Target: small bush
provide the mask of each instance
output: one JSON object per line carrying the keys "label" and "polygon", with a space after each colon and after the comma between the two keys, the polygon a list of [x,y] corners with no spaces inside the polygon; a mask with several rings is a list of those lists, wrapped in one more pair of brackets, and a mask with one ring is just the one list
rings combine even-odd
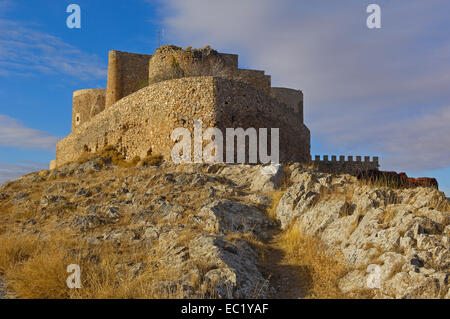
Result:
{"label": "small bush", "polygon": [[157,155],[150,155],[146,157],[143,159],[142,160],[139,165],[140,167],[155,166],[159,166],[162,162],[163,158],[161,154],[160,156],[159,154]]}
{"label": "small bush", "polygon": [[85,152],[78,158],[77,162],[81,164],[88,162],[86,161],[96,160],[100,164],[105,165],[112,164],[116,166],[125,167],[123,168],[135,167],[141,160],[139,156],[135,156],[131,161],[126,161],[125,156],[121,153],[112,145],[108,145],[98,152],[94,153]]}

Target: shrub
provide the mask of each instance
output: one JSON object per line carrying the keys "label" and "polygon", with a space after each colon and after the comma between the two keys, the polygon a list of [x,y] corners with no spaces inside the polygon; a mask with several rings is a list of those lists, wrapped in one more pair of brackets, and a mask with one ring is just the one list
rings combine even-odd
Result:
{"label": "shrub", "polygon": [[77,161],[78,163],[82,164],[88,161],[94,160],[103,165],[113,164],[113,165],[127,168],[131,167],[135,167],[141,160],[139,156],[135,156],[131,161],[126,161],[125,156],[121,153],[112,145],[108,145],[98,152],[94,153],[85,152],[81,155]]}
{"label": "shrub", "polygon": [[158,155],[150,155],[146,157],[140,162],[139,166],[143,167],[150,166],[159,166],[162,162],[163,158],[162,155],[156,154]]}

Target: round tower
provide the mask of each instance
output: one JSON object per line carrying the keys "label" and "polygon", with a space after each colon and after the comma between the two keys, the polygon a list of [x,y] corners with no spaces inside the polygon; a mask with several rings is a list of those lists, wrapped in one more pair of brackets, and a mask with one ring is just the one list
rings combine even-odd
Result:
{"label": "round tower", "polygon": [[73,100],[72,123],[72,133],[82,124],[90,120],[92,117],[101,112],[105,109],[106,90],[102,89],[85,89],[73,92]]}
{"label": "round tower", "polygon": [[222,54],[212,49],[208,46],[201,49],[194,49],[188,48],[184,50],[180,47],[169,45],[158,47],[155,52],[150,61],[149,68],[149,84],[177,78],[193,76],[217,76],[227,78],[231,78],[237,67],[237,56],[228,54]]}

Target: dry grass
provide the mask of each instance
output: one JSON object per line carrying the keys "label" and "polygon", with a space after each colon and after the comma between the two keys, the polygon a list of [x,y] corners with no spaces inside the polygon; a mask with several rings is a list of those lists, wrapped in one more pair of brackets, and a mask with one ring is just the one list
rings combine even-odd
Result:
{"label": "dry grass", "polygon": [[163,158],[162,155],[156,154],[158,155],[150,155],[146,157],[139,162],[138,166],[142,167],[153,166],[159,166],[162,162]]}
{"label": "dry grass", "polygon": [[78,158],[77,162],[81,164],[85,163],[89,161],[95,161],[103,166],[104,165],[112,164],[124,168],[143,167],[150,166],[158,166],[162,163],[163,159],[162,155],[157,154],[155,155],[149,155],[142,159],[138,156],[133,157],[131,160],[127,161],[124,155],[117,150],[114,146],[110,145],[95,153],[85,152]]}
{"label": "dry grass", "polygon": [[365,185],[373,187],[385,188],[402,189],[406,188],[404,181],[400,177],[387,174],[383,174],[375,176],[372,176],[368,173],[361,173],[359,177],[358,176],[358,181],[361,185]]}
{"label": "dry grass", "polygon": [[279,242],[281,247],[286,254],[285,257],[290,264],[298,267],[300,280],[304,286],[301,288],[306,292],[307,298],[317,298],[321,299],[340,298],[347,298],[339,289],[338,282],[347,272],[347,268],[338,259],[334,259],[327,255],[325,245],[319,239],[303,235],[297,226],[289,228],[282,236]]}
{"label": "dry grass", "polygon": [[384,213],[381,221],[383,224],[387,224],[392,221],[395,217],[397,213],[397,209],[396,209],[395,205],[389,205],[384,211]]}
{"label": "dry grass", "polygon": [[269,196],[272,200],[271,206],[266,209],[266,212],[269,217],[273,220],[277,221],[278,219],[276,215],[276,211],[279,203],[285,192],[284,190],[278,190],[269,194]]}
{"label": "dry grass", "polygon": [[[104,243],[94,246],[70,236],[68,233],[60,232],[44,239],[34,235],[21,235],[17,236],[5,235],[0,236],[0,273],[5,281],[8,291],[13,291],[15,297],[24,298],[43,298],[47,299],[60,298],[81,298],[85,299],[108,298],[180,298],[182,295],[180,286],[176,284],[179,273],[172,268],[159,262],[164,255],[163,251],[149,247],[140,249],[124,242],[119,248],[110,243]],[[66,284],[66,279],[70,274],[66,272],[66,267],[71,264],[77,264],[81,267],[82,289],[69,289]],[[147,266],[139,273],[131,272],[128,264],[123,265],[123,260],[134,260],[134,263],[143,263]],[[170,281],[176,283],[168,288],[160,283]]]}
{"label": "dry grass", "polygon": [[448,199],[444,196],[439,194],[440,195],[435,194],[437,195],[433,196],[431,203],[430,203],[433,208],[441,212],[450,212],[450,200]]}

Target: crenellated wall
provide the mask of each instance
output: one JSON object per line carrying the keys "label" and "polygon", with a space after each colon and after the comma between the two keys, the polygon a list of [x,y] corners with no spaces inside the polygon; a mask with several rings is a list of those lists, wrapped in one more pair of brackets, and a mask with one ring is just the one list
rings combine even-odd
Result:
{"label": "crenellated wall", "polygon": [[363,161],[361,156],[356,156],[355,161],[353,156],[348,156],[346,160],[344,156],[339,156],[339,158],[336,156],[331,156],[331,160],[328,155],[324,155],[322,160],[320,155],[316,155],[312,161],[313,167],[321,171],[332,173],[343,173],[355,175],[363,171],[374,170],[378,170],[379,166],[379,158],[375,157],[371,160],[370,156],[365,156]]}

